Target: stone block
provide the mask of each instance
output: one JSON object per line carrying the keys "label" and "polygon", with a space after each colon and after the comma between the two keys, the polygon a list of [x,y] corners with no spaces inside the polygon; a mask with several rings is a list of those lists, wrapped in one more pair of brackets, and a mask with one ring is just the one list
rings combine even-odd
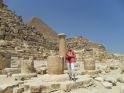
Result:
{"label": "stone block", "polygon": [[102,82],[101,82],[104,87],[110,89],[111,89],[113,85],[111,85],[113,84],[105,81],[104,81]]}
{"label": "stone block", "polygon": [[5,68],[10,67],[10,60],[11,62],[10,58],[11,60],[10,55],[9,53],[1,52],[0,53],[0,70],[4,69]]}
{"label": "stone block", "polygon": [[119,66],[121,70],[121,74],[122,73],[124,72],[124,62],[120,62]]}
{"label": "stone block", "polygon": [[0,93],[13,93],[13,88],[19,86],[17,85],[24,83],[19,81],[17,82],[11,82],[0,85]]}
{"label": "stone block", "polygon": [[36,68],[36,73],[43,75],[46,74],[47,68],[46,67],[42,67],[40,68]]}
{"label": "stone block", "polygon": [[40,85],[36,84],[38,85],[35,85],[31,84],[29,89],[31,93],[40,93],[41,89]]}
{"label": "stone block", "polygon": [[43,83],[41,86],[41,93],[50,93],[51,91],[50,85],[46,83]]}
{"label": "stone block", "polygon": [[21,69],[19,68],[6,68],[2,70],[2,74],[8,74],[6,73],[16,74],[21,72]]}
{"label": "stone block", "polygon": [[56,82],[52,82],[51,84],[50,82],[50,87],[51,91],[55,91],[60,89],[60,83]]}
{"label": "stone block", "polygon": [[115,78],[111,77],[105,77],[104,80],[105,81],[112,83],[113,86],[115,86],[117,82],[117,80]]}
{"label": "stone block", "polygon": [[117,65],[110,65],[110,69],[113,70],[118,69],[119,66]]}
{"label": "stone block", "polygon": [[27,74],[32,73],[34,73],[35,72],[34,67],[34,62],[31,60],[23,60],[21,63],[21,73]]}
{"label": "stone block", "polygon": [[29,74],[13,74],[12,77],[15,77],[16,80],[24,80],[31,79],[33,77],[37,77],[37,74],[35,73],[31,73]]}
{"label": "stone block", "polygon": [[120,93],[124,93],[124,86],[121,86],[120,89]]}
{"label": "stone block", "polygon": [[68,74],[54,75],[44,74],[46,75],[40,76],[40,79],[44,82],[55,82],[68,81],[69,79],[69,78]]}
{"label": "stone block", "polygon": [[100,77],[96,77],[95,79],[96,81],[100,81],[100,82],[104,81],[104,78]]}
{"label": "stone block", "polygon": [[48,70],[48,74],[63,74],[64,72],[64,58],[59,56],[49,56],[48,59],[48,64],[47,62]]}
{"label": "stone block", "polygon": [[73,89],[74,85],[74,82],[68,81],[69,82],[65,82],[61,83],[61,90],[66,91],[64,92],[69,92]]}
{"label": "stone block", "polygon": [[24,83],[24,91],[28,91],[30,86],[28,83]]}
{"label": "stone block", "polygon": [[13,89],[13,93],[22,93],[24,90],[24,88],[22,87],[17,87]]}
{"label": "stone block", "polygon": [[118,77],[117,80],[118,82],[123,83],[124,83],[124,77]]}

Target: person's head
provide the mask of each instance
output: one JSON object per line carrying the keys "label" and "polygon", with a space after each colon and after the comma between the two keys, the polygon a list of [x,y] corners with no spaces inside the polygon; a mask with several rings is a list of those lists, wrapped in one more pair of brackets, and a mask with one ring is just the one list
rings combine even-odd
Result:
{"label": "person's head", "polygon": [[68,51],[72,51],[71,46],[70,48],[69,46]]}

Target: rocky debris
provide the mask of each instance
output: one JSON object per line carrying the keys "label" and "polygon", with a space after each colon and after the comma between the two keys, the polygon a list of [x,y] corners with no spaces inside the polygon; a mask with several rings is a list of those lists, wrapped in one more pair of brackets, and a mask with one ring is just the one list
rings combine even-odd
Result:
{"label": "rocky debris", "polygon": [[23,93],[24,89],[23,87],[15,87],[17,88],[13,88],[13,93]]}
{"label": "rocky debris", "polygon": [[113,84],[105,81],[104,81],[102,82],[101,82],[104,87],[110,89],[111,89],[113,85],[111,85]]}
{"label": "rocky debris", "polygon": [[13,88],[17,86],[19,86],[17,85],[24,83],[21,81],[14,81],[16,82],[11,82],[4,84],[0,85],[0,93],[13,93]]}
{"label": "rocky debris", "polygon": [[116,80],[114,77],[102,77],[98,76],[100,77],[96,77],[95,80],[101,82],[102,85],[106,88],[113,88],[111,87],[116,86],[117,82],[117,78]]}
{"label": "rocky debris", "polygon": [[36,68],[36,73],[38,74],[42,74],[43,75],[47,73],[47,68],[46,67],[42,67],[40,68]]}
{"label": "rocky debris", "polygon": [[96,77],[95,79],[96,81],[100,81],[100,82],[104,81],[104,78],[102,77]]}
{"label": "rocky debris", "polygon": [[64,91],[68,92],[72,90],[72,89],[76,89],[78,88],[91,86],[93,84],[93,80],[91,78],[87,77],[87,75],[82,76],[78,76],[78,80],[76,82],[72,81],[69,81],[69,79],[58,80],[65,77],[60,77],[65,75],[52,75],[54,76],[54,80],[48,80],[52,78],[46,78],[45,82],[44,79],[46,76],[38,77],[37,79],[35,78],[33,79],[32,77],[32,80],[28,80],[28,81],[24,83],[23,88],[24,86],[24,92],[29,92],[27,91],[31,92],[35,92],[39,93],[41,92],[45,93],[43,92],[47,93],[59,90],[61,90],[62,92],[63,93],[63,90]]}
{"label": "rocky debris", "polygon": [[120,89],[120,93],[124,93],[124,86],[121,86]]}
{"label": "rocky debris", "polygon": [[98,44],[94,42],[92,42],[85,38],[81,36],[76,37],[68,38],[66,40],[66,47],[70,47],[75,50],[76,50],[77,56],[77,61],[81,60],[79,61],[84,61],[86,57],[87,58],[93,58],[95,62],[99,63],[101,62],[105,63],[103,62],[107,62],[105,61],[109,59],[115,59],[113,60],[117,59],[120,59],[120,55],[119,57],[118,55],[107,52],[104,46],[100,44]]}
{"label": "rocky debris", "polygon": [[119,66],[121,70],[121,74],[122,73],[124,72],[124,62],[120,62]]}
{"label": "rocky debris", "polygon": [[1,70],[7,67],[10,67],[11,57],[10,53],[8,52],[0,52],[0,68]]}
{"label": "rocky debris", "polygon": [[21,72],[21,69],[19,68],[6,68],[2,70],[2,74],[16,74]]}
{"label": "rocky debris", "polygon": [[41,80],[45,82],[60,82],[58,81],[62,82],[60,81],[65,81],[69,80],[69,78],[68,74],[64,74],[56,75],[50,74],[46,74],[44,75],[39,77],[40,79]]}
{"label": "rocky debris", "polygon": [[76,36],[78,37],[67,38],[66,41],[67,48],[68,46],[76,50],[83,49],[87,49],[85,50],[89,51],[94,48],[95,49],[105,50],[105,47],[103,45],[95,43],[96,42],[92,42],[85,38],[81,36]]}
{"label": "rocky debris", "polygon": [[112,83],[113,86],[116,86],[117,80],[113,77],[106,77],[105,76],[104,81]]}
{"label": "rocky debris", "polygon": [[21,63],[21,73],[23,74],[27,74],[34,73],[35,72],[34,65],[34,61],[32,60],[23,60]]}
{"label": "rocky debris", "polygon": [[121,76],[117,78],[117,81],[123,83],[124,83],[124,77],[122,76]]}
{"label": "rocky debris", "polygon": [[110,67],[108,65],[104,64],[99,64],[96,66],[96,70],[100,73],[104,73],[102,74],[106,73],[109,73],[110,71]]}
{"label": "rocky debris", "polygon": [[12,74],[12,77],[16,78],[14,79],[17,80],[28,80],[34,77],[37,77],[37,74],[35,73],[31,73],[29,74]]}

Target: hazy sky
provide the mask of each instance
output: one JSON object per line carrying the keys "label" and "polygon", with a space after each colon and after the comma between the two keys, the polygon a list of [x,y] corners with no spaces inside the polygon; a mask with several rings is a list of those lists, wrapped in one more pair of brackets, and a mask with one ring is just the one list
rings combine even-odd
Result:
{"label": "hazy sky", "polygon": [[42,20],[47,24],[55,31],[59,33],[65,33],[69,36],[82,36],[87,38],[90,40],[104,45],[108,51],[119,53],[124,53],[124,0],[4,0],[4,2],[8,5],[9,9],[10,9],[16,12],[17,15],[22,16],[25,22],[26,22],[33,16],[39,17]]}

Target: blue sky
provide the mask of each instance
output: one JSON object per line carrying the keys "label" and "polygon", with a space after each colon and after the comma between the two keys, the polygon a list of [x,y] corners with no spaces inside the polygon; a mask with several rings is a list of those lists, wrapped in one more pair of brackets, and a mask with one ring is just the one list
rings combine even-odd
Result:
{"label": "blue sky", "polygon": [[26,22],[33,16],[35,16],[39,18],[45,22],[47,24],[55,31],[58,33],[64,33],[68,35],[66,36],[82,36],[87,38],[90,40],[104,45],[108,51],[118,53],[123,53],[124,55],[124,41],[123,43],[124,37],[124,0],[4,0],[4,2],[8,5],[9,9],[10,9],[16,12],[16,14],[23,17],[24,22]]}

